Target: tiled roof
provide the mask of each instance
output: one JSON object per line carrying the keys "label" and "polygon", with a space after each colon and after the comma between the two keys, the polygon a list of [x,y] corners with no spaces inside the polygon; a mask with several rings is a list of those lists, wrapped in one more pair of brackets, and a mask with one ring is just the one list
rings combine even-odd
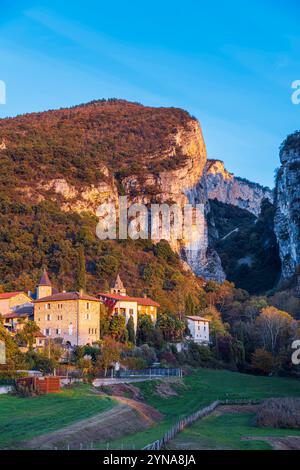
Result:
{"label": "tiled roof", "polygon": [[84,293],[82,295],[78,292],[65,292],[67,293],[62,292],[64,293],[59,293],[49,296],[45,297],[35,300],[35,303],[43,302],[56,301],[79,300],[83,300],[98,301],[100,300],[97,298]]}
{"label": "tiled roof", "polygon": [[52,285],[48,275],[47,271],[44,269],[43,273],[39,282],[39,286],[48,286],[50,287]]}
{"label": "tiled roof", "polygon": [[204,317],[196,316],[187,316],[187,318],[193,321],[197,321],[210,322],[211,320]]}
{"label": "tiled roof", "polygon": [[135,302],[140,305],[145,306],[153,306],[158,307],[161,305],[149,298],[141,297],[133,297],[125,295],[106,293],[97,293],[97,296],[101,297],[105,297],[105,298],[114,300],[131,302]]}
{"label": "tiled roof", "polygon": [[27,313],[11,312],[7,313],[2,315],[4,319],[9,319],[20,318],[24,318],[28,317],[29,314]]}
{"label": "tiled roof", "polygon": [[8,299],[16,296],[20,294],[23,294],[28,295],[24,292],[20,291],[14,291],[16,292],[11,292],[1,293],[0,296],[0,300],[3,299]]}

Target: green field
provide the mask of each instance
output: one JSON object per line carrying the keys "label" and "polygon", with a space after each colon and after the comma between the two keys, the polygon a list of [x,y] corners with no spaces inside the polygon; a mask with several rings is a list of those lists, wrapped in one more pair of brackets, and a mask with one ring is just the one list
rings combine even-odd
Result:
{"label": "green field", "polygon": [[61,428],[75,422],[105,411],[113,407],[116,402],[108,397],[102,397],[93,393],[90,386],[86,385],[78,385],[70,389],[64,389],[60,394],[49,394],[31,398],[20,398],[9,395],[0,395],[0,449],[7,448],[14,449],[21,445],[22,441],[30,439],[35,436],[48,433]]}
{"label": "green field", "polygon": [[[294,379],[270,377],[258,377],[221,370],[198,369],[191,375],[184,377],[182,385],[175,385],[178,395],[167,398],[160,397],[156,391],[157,381],[150,381],[133,384],[139,387],[147,403],[160,411],[163,415],[163,419],[157,425],[133,435],[109,443],[110,449],[123,449],[141,448],[147,444],[159,438],[176,422],[181,418],[188,415],[218,399],[259,399],[271,397],[300,396],[300,382]],[[90,385],[81,385],[70,389],[64,389],[61,393],[45,395],[32,398],[20,398],[8,395],[0,395],[0,448],[15,448],[22,447],[22,441],[28,440],[36,436],[49,433],[76,422],[106,411],[117,403],[110,398],[93,393]],[[239,419],[235,417],[227,426],[232,434],[238,433]],[[218,435],[219,423],[222,431],[222,422],[213,421],[211,425],[214,429],[213,433]],[[107,443],[103,444],[98,443],[98,448],[107,448]],[[209,427],[210,421],[205,419],[205,425]],[[245,426],[249,424],[241,421],[240,425]],[[262,443],[264,448],[268,447],[267,443]],[[196,425],[202,426],[203,420]],[[203,432],[209,432],[207,427]],[[251,443],[244,443],[251,447]],[[230,419],[224,416],[223,420]]]}
{"label": "green field", "polygon": [[[300,430],[280,429],[258,428],[253,425],[254,414],[250,413],[233,413],[219,414],[217,413],[198,421],[190,427],[184,430],[168,443],[167,448],[173,450],[177,449],[194,450],[218,450],[222,449],[227,450],[231,449],[236,450],[268,450],[273,448],[267,441],[259,440],[259,437],[275,437],[300,436]],[[243,437],[254,437],[256,440],[242,440]]]}
{"label": "green field", "polygon": [[[165,417],[158,425],[140,433],[134,436],[129,436],[110,443],[110,449],[131,448],[141,448],[151,442],[159,438],[177,421],[181,418],[188,415],[218,399],[222,400],[229,399],[260,399],[272,397],[300,396],[300,381],[288,378],[268,377],[261,377],[237,373],[221,370],[200,369],[183,379],[183,386],[178,387],[177,391],[179,395],[168,398],[163,398],[158,395],[155,390],[157,383],[156,381],[151,381],[134,384],[140,388],[147,403],[159,410]],[[103,448],[100,443],[99,448]]]}

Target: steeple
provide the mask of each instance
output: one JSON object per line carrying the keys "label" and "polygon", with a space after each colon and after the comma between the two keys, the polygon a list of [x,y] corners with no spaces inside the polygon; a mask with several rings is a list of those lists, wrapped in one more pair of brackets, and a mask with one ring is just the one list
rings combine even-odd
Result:
{"label": "steeple", "polygon": [[114,286],[111,288],[110,292],[113,293],[123,295],[125,296],[126,294],[126,290],[122,281],[118,273]]}
{"label": "steeple", "polygon": [[52,285],[47,272],[45,268],[41,277],[38,285],[41,286],[52,286]]}
{"label": "steeple", "polygon": [[37,299],[38,299],[52,295],[52,285],[47,272],[46,269],[44,269],[37,288]]}

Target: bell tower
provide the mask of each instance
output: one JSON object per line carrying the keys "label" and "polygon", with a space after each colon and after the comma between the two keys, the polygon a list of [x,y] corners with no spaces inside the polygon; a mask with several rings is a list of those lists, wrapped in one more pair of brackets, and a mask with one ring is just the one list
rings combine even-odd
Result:
{"label": "bell tower", "polygon": [[110,292],[113,294],[117,294],[121,295],[126,296],[126,290],[120,277],[119,274],[118,275],[115,282],[114,286],[110,289]]}
{"label": "bell tower", "polygon": [[45,268],[39,282],[37,289],[37,299],[40,299],[44,297],[51,296],[52,294],[52,285],[47,272]]}

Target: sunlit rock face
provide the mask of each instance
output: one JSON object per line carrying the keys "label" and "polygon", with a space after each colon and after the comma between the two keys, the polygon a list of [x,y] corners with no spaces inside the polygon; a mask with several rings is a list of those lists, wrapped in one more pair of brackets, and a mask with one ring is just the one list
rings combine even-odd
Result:
{"label": "sunlit rock face", "polygon": [[275,218],[275,232],[277,237],[282,265],[282,278],[290,278],[297,270],[300,264],[300,132],[290,135],[282,145],[280,155],[281,166],[278,172],[275,194],[276,213]]}
{"label": "sunlit rock face", "polygon": [[[206,166],[207,158],[205,144],[199,122],[185,111],[174,108],[153,108],[120,100],[101,100],[66,109],[32,114],[0,121],[0,154],[7,152],[22,156],[30,170],[15,183],[14,197],[21,200],[25,198],[30,204],[48,200],[56,202],[63,211],[96,214],[99,204],[113,203],[118,212],[120,195],[127,196],[129,205],[136,203],[177,205],[182,211],[186,204],[201,204],[203,208],[201,222],[192,228],[192,236],[179,239],[171,234],[170,245],[182,258],[184,268],[188,265],[197,274],[220,281],[224,279],[219,258],[211,247],[211,225],[208,221],[209,207],[206,182]],[[24,149],[37,149],[35,159],[28,150],[24,158]],[[11,159],[12,173],[17,173],[15,159]]]}
{"label": "sunlit rock face", "polygon": [[264,198],[269,199],[272,203],[273,199],[273,192],[268,188],[235,176],[224,168],[224,163],[220,160],[208,160],[206,165],[208,198],[211,199],[216,199],[221,202],[238,206],[239,208],[247,210],[257,216],[259,215],[261,203]]}

